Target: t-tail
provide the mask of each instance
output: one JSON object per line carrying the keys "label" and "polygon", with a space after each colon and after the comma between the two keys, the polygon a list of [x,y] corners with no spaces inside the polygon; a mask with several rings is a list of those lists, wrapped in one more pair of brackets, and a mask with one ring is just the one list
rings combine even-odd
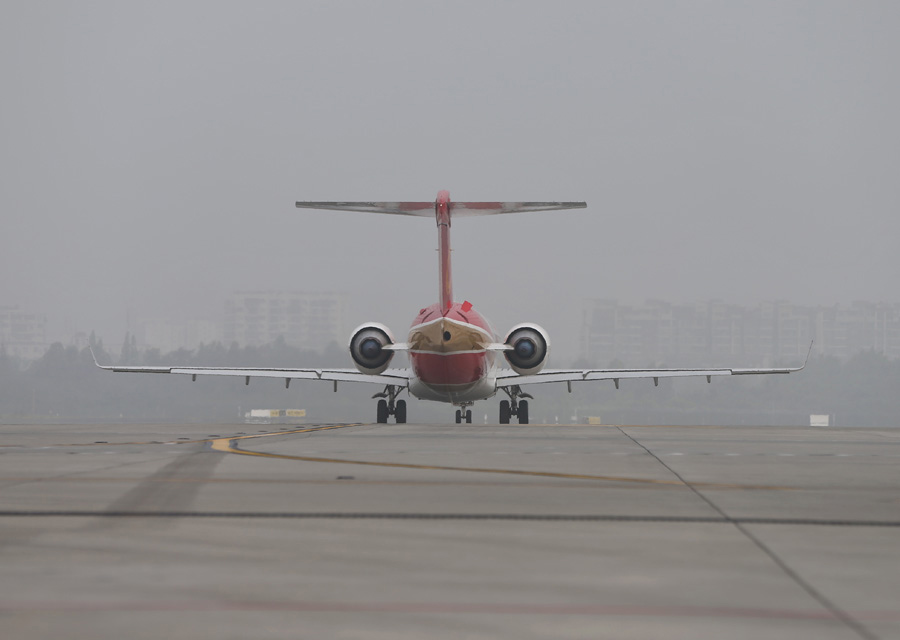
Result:
{"label": "t-tail", "polygon": [[448,191],[440,190],[434,202],[296,202],[297,208],[306,208],[379,213],[422,217],[435,216],[438,230],[439,276],[439,297],[441,310],[445,313],[453,306],[450,235],[451,218],[466,217],[525,212],[582,208],[586,207],[586,202],[452,202]]}
{"label": "t-tail", "polygon": [[435,204],[435,216],[438,230],[439,278],[439,296],[441,311],[445,315],[453,305],[450,237],[451,215],[451,204],[449,191],[443,190],[438,192]]}

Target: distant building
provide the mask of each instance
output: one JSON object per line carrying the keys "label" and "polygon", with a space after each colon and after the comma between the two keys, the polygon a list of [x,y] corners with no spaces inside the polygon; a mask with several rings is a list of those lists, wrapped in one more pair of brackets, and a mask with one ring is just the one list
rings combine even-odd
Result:
{"label": "distant building", "polygon": [[67,345],[76,347],[79,351],[90,346],[90,336],[86,332],[80,331],[76,331],[70,338],[67,343]]}
{"label": "distant building", "polygon": [[856,302],[849,306],[837,306],[817,310],[817,324],[816,339],[825,353],[844,358],[848,357],[862,349],[872,349],[891,358],[900,357],[900,305],[892,305],[861,302]]}
{"label": "distant building", "polygon": [[646,366],[660,362],[699,363],[714,364],[725,362],[766,364],[804,358],[812,340],[816,353],[846,358],[865,350],[873,350],[890,358],[900,358],[900,304],[854,302],[850,305],[835,305],[830,307],[797,305],[784,301],[765,302],[751,308],[715,300],[690,304],[673,304],[654,299],[635,306],[621,305],[615,300],[598,299],[584,301],[582,339],[583,354],[594,364],[607,364],[615,358],[630,366]]}
{"label": "distant building", "polygon": [[46,316],[21,310],[18,306],[0,306],[0,346],[5,350],[7,354],[24,360],[36,360],[43,356],[47,349],[46,338]]}
{"label": "distant building", "polygon": [[747,312],[739,306],[716,302],[677,305],[657,300],[651,300],[640,306],[619,305],[615,300],[589,300],[584,305],[582,336],[582,351],[592,361],[607,363],[614,359],[633,365],[647,366],[679,357],[740,354],[744,352],[744,334],[747,322]]}
{"label": "distant building", "polygon": [[296,292],[251,291],[234,293],[225,303],[224,338],[225,343],[236,342],[243,346],[256,346],[269,343],[281,337],[289,344],[305,349],[320,350],[332,342],[342,343],[347,338],[344,323],[347,296],[343,294],[330,292],[318,293]]}
{"label": "distant building", "polygon": [[138,348],[143,349],[154,348],[165,354],[182,348],[195,349],[202,343],[207,344],[222,341],[222,331],[219,325],[213,322],[202,320],[189,320],[180,322],[163,319],[140,319],[135,322],[136,326],[135,332]]}

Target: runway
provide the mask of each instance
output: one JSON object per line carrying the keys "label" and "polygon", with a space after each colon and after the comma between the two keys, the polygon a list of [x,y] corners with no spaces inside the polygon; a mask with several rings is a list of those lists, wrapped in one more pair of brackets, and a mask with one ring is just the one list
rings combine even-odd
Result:
{"label": "runway", "polygon": [[318,425],[0,425],[0,612],[5,638],[423,638],[900,638],[900,429],[531,425],[363,425],[337,423]]}

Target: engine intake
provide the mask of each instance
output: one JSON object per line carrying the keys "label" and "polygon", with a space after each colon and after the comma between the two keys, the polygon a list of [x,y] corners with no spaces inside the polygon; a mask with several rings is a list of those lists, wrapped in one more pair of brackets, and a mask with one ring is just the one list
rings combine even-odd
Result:
{"label": "engine intake", "polygon": [[550,350],[549,336],[543,328],[535,324],[518,324],[510,330],[503,342],[513,348],[503,352],[512,369],[520,375],[536,374],[543,368]]}
{"label": "engine intake", "polygon": [[379,323],[363,324],[352,332],[349,344],[349,350],[355,365],[360,372],[368,374],[379,374],[386,370],[394,354],[393,351],[384,349],[385,346],[393,344],[395,339],[387,327]]}

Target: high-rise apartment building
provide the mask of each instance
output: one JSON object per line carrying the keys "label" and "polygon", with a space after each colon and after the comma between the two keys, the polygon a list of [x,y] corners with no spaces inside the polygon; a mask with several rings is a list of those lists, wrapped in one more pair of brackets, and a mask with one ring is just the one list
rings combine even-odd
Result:
{"label": "high-rise apartment building", "polygon": [[46,316],[21,310],[18,306],[0,306],[0,346],[5,350],[7,354],[25,360],[34,360],[42,357],[47,348],[46,339]]}
{"label": "high-rise apartment building", "polygon": [[344,294],[330,292],[318,293],[296,292],[251,291],[235,293],[225,302],[224,343],[236,342],[243,346],[256,346],[265,344],[282,337],[288,344],[307,349],[320,350],[332,342],[343,343],[347,338],[344,323],[346,298]]}
{"label": "high-rise apartment building", "polygon": [[686,364],[731,362],[742,365],[752,362],[760,365],[804,358],[813,339],[816,353],[847,358],[858,352],[870,349],[891,358],[900,357],[900,304],[860,303],[827,307],[798,305],[783,301],[764,302],[752,308],[718,301],[678,304],[654,300],[636,306],[620,305],[614,300],[587,300],[583,306],[582,351],[592,363],[604,364],[616,358],[629,366],[648,366],[653,363],[678,361]]}

